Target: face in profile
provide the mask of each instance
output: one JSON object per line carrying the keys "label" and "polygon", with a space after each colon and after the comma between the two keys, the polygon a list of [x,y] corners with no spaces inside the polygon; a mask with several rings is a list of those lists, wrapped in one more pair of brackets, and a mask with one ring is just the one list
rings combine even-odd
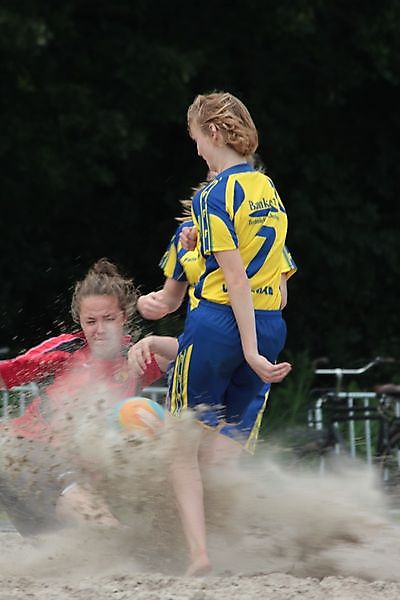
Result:
{"label": "face in profile", "polygon": [[81,301],[79,314],[81,326],[92,354],[97,357],[102,358],[112,358],[118,354],[120,350],[126,319],[124,312],[122,311],[117,297],[108,295],[94,295],[85,297]]}
{"label": "face in profile", "polygon": [[211,173],[217,172],[216,163],[216,156],[218,147],[215,138],[215,132],[210,130],[210,133],[204,133],[197,123],[193,122],[190,126],[190,136],[196,144],[198,155],[205,160]]}

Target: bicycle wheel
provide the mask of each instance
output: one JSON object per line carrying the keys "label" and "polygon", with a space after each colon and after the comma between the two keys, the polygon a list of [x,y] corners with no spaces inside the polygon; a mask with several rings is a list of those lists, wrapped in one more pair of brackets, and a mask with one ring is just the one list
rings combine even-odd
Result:
{"label": "bicycle wheel", "polygon": [[396,430],[390,435],[388,442],[380,458],[380,474],[384,490],[388,494],[390,503],[400,508],[400,431]]}
{"label": "bicycle wheel", "polygon": [[281,455],[277,457],[289,467],[296,468],[302,467],[306,469],[319,470],[325,459],[332,453],[333,449],[332,437],[329,431],[325,429],[319,430],[304,426],[294,426],[281,433],[279,437],[279,445],[281,448]]}

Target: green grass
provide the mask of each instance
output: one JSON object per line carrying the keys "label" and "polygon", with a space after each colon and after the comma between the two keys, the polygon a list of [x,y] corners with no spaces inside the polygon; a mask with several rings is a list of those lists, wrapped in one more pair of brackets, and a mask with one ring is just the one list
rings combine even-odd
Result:
{"label": "green grass", "polygon": [[273,385],[272,386],[260,431],[260,436],[265,439],[272,433],[299,425],[305,425],[306,421],[307,409],[310,402],[310,394],[314,378],[313,370],[310,358],[307,351],[296,355],[288,354],[286,358],[293,366],[292,371],[282,383]]}

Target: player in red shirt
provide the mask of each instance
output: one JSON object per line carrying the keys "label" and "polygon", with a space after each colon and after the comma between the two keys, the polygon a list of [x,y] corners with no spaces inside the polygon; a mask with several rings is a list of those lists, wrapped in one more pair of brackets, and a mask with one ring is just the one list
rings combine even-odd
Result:
{"label": "player in red shirt", "polygon": [[112,263],[102,258],[89,271],[84,279],[76,284],[72,300],[72,316],[82,329],[76,333],[60,335],[47,340],[18,357],[0,362],[0,385],[7,388],[32,382],[37,384],[39,392],[22,416],[12,419],[2,426],[0,441],[2,457],[2,469],[0,473],[0,502],[23,535],[62,525],[65,520],[81,520],[91,512],[90,507],[96,506],[96,514],[101,513],[103,517],[96,523],[115,524],[116,520],[102,501],[75,481],[73,465],[65,457],[71,450],[60,424],[67,408],[88,397],[87,392],[106,391],[107,401],[111,403],[136,395],[140,389],[162,377],[168,361],[160,356],[152,356],[141,379],[128,364],[127,355],[132,342],[126,332],[135,310],[137,297],[132,281],[123,277]]}

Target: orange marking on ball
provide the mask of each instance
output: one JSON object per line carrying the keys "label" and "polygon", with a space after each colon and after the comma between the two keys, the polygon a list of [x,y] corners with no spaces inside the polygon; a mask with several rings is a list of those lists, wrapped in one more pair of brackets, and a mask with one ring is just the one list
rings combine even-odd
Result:
{"label": "orange marking on ball", "polygon": [[153,438],[163,427],[165,415],[164,410],[159,404],[147,398],[136,397],[130,398],[118,403],[115,407],[116,412],[115,417],[120,429],[125,432],[131,432],[140,431]]}

